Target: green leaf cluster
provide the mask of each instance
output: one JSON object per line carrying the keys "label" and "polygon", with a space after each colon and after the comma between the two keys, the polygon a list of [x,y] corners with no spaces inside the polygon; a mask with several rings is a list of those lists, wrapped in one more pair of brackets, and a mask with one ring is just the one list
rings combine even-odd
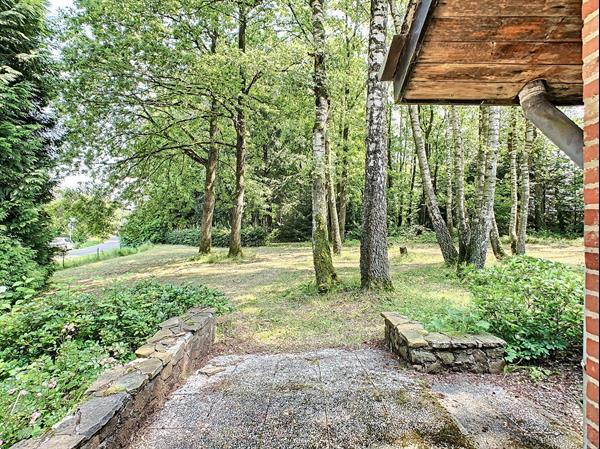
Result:
{"label": "green leaf cluster", "polygon": [[514,362],[578,356],[581,350],[584,286],[582,271],[557,262],[529,257],[514,257],[484,270],[467,272],[465,278],[466,285],[473,293],[479,316],[488,323],[490,332],[506,340],[508,344],[507,359]]}
{"label": "green leaf cluster", "polygon": [[62,290],[17,303],[10,312],[0,316],[0,419],[3,424],[0,430],[0,439],[9,445],[21,439],[39,434],[56,422],[81,399],[83,392],[100,371],[115,363],[132,359],[134,350],[158,330],[158,324],[195,306],[213,307],[219,313],[228,311],[230,306],[222,293],[204,286],[177,286],[150,279],[127,286],[116,284],[97,294],[84,293]]}

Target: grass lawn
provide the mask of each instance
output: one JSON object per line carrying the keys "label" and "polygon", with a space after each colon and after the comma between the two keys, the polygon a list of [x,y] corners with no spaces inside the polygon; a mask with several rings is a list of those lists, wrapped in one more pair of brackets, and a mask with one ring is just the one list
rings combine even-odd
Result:
{"label": "grass lawn", "polygon": [[[235,308],[234,312],[220,318],[218,340],[223,350],[234,352],[297,350],[324,347],[352,347],[382,339],[383,326],[379,313],[386,310],[396,310],[427,323],[447,316],[449,310],[469,308],[471,294],[464,288],[451,269],[443,267],[441,254],[436,244],[408,244],[409,257],[400,258],[398,244],[390,248],[391,269],[395,291],[369,295],[359,290],[359,249],[357,243],[350,243],[335,261],[340,283],[335,290],[325,295],[318,295],[314,286],[310,244],[283,244],[247,249],[243,260],[228,261],[225,249],[216,249],[213,255],[196,259],[197,249],[193,247],[160,245],[141,253],[64,270],[55,274],[54,281],[87,290],[94,290],[115,281],[133,281],[149,277],[176,283],[204,284],[222,291],[230,298]],[[528,247],[528,255],[546,258],[577,266],[583,263],[582,243],[575,241],[556,244],[535,244]],[[490,251],[490,263],[495,263]]]}

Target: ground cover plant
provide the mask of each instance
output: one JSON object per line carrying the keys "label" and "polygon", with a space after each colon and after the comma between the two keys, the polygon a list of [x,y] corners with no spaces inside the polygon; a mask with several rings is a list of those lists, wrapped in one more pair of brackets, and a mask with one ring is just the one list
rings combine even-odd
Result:
{"label": "ground cover plant", "polygon": [[0,316],[0,419],[2,426],[0,433],[1,447],[9,446],[19,440],[42,433],[66,414],[79,401],[87,387],[99,373],[111,365],[133,359],[135,349],[157,330],[159,323],[173,316],[177,316],[194,306],[214,307],[219,314],[230,309],[224,294],[205,286],[173,285],[160,282],[154,279],[146,279],[129,285],[112,284],[95,293],[84,293],[67,289],[55,291],[14,305],[10,312]]}
{"label": "ground cover plant", "polygon": [[488,323],[490,332],[506,340],[508,344],[507,359],[512,362],[537,361],[551,358],[577,358],[581,352],[584,288],[583,271],[557,262],[531,257],[513,257],[499,264],[481,271],[471,271],[466,276],[466,284],[473,294],[477,312],[483,321]]}

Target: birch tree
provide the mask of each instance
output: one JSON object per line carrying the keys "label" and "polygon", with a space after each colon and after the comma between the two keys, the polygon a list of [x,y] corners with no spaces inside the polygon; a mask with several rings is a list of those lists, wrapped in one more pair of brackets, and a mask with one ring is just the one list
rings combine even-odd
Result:
{"label": "birch tree", "polygon": [[313,130],[312,220],[312,232],[313,260],[318,291],[325,292],[329,290],[336,278],[328,237],[327,222],[328,205],[327,200],[327,174],[328,166],[326,145],[329,108],[325,62],[325,53],[326,41],[324,25],[325,18],[324,5],[324,0],[311,0],[313,49],[314,55],[314,73],[315,119]]}
{"label": "birch tree", "polygon": [[526,237],[530,196],[529,163],[529,158],[535,138],[535,131],[534,126],[531,121],[526,120],[525,129],[525,140],[521,162],[521,206],[518,223],[518,237],[516,245],[516,254],[520,255],[524,255],[526,251]]}
{"label": "birch tree", "polygon": [[447,264],[453,264],[457,262],[458,258],[458,254],[453,244],[452,238],[440,211],[432,181],[426,152],[425,143],[420,125],[418,105],[409,105],[409,111],[416,150],[420,168],[426,205],[432,222],[438,243],[441,249],[444,260]]}
{"label": "birch tree", "polygon": [[474,224],[470,247],[469,262],[478,268],[483,268],[485,265],[490,232],[492,224],[496,179],[498,151],[499,149],[499,136],[500,112],[499,107],[494,106],[490,107],[482,107],[482,114],[483,120],[482,124],[485,128],[483,135],[488,137],[485,140],[485,153],[480,155],[485,161],[483,187],[477,197],[476,208],[479,204],[479,209],[474,210],[478,220]]}
{"label": "birch tree", "polygon": [[459,263],[466,262],[470,239],[470,229],[468,221],[468,216],[466,207],[465,194],[464,159],[464,155],[460,124],[456,107],[451,106],[449,111],[450,121],[454,143],[454,169],[456,189],[456,208],[458,219],[459,247]]}
{"label": "birch tree", "polygon": [[387,246],[387,205],[386,192],[387,170],[387,146],[385,116],[385,91],[379,77],[379,72],[385,58],[386,50],[387,5],[385,0],[371,0],[371,11],[368,56],[367,100],[366,104],[367,126],[365,173],[365,185],[363,197],[363,214],[360,258],[361,286],[366,289],[377,288],[390,288],[392,284],[389,274],[389,266]]}
{"label": "birch tree", "polygon": [[511,200],[510,207],[510,220],[508,226],[508,234],[510,238],[510,248],[512,254],[517,254],[517,217],[519,206],[519,183],[517,169],[517,144],[516,140],[517,118],[517,113],[515,108],[511,108],[510,115],[510,121],[508,131],[508,152],[510,160],[510,196]]}

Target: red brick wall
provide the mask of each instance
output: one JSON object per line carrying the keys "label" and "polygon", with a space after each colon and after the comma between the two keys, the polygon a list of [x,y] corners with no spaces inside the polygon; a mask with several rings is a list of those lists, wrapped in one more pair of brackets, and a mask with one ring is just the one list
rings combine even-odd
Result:
{"label": "red brick wall", "polygon": [[585,114],[584,133],[585,146],[584,151],[585,244],[586,280],[585,315],[584,353],[585,370],[586,420],[585,425],[586,449],[600,449],[599,433],[599,269],[599,105],[599,0],[582,0],[582,14],[584,22],[583,33],[583,70]]}

